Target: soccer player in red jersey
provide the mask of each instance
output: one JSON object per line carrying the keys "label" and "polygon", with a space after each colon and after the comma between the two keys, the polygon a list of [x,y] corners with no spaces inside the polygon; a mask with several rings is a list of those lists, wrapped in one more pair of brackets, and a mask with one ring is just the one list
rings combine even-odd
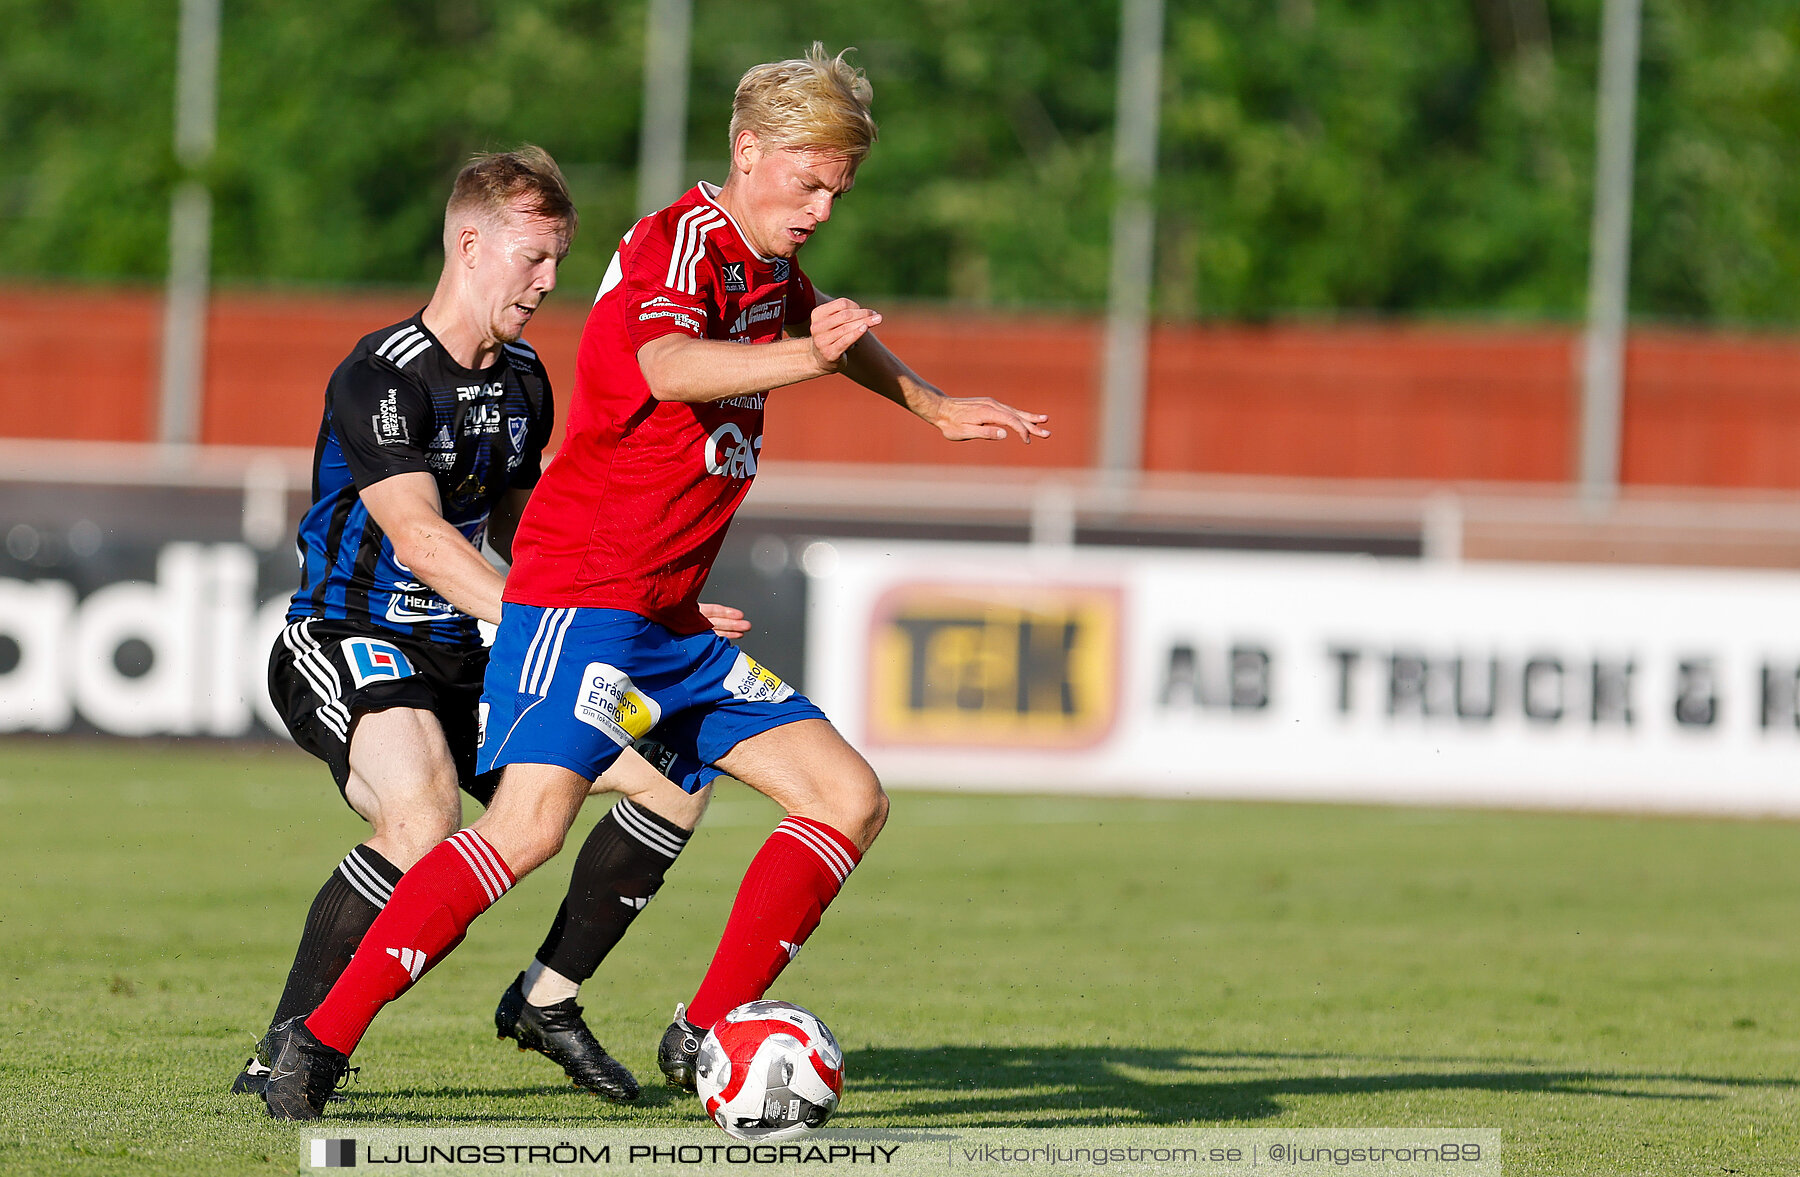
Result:
{"label": "soccer player in red jersey", "polygon": [[401,879],[343,976],[315,1012],[274,1035],[267,1107],[277,1118],[315,1119],[373,1017],[458,944],[472,922],[520,878],[555,854],[593,784],[626,747],[648,736],[665,748],[677,783],[695,792],[723,771],[774,799],[787,813],[748,867],[711,965],[692,1001],[677,1010],[658,1051],[668,1081],[692,1091],[699,1037],[733,1007],[760,997],[802,945],[884,824],[889,803],[873,771],[814,705],[711,630],[695,603],[727,528],[757,469],[765,396],[785,386],[839,371],[925,420],[950,440],[1048,437],[1043,417],[984,398],[951,398],[913,372],[870,333],[882,316],[851,301],[818,295],[793,259],[853,182],[875,139],[870,86],[859,70],[815,45],[807,58],[753,67],[734,95],[729,179],[721,189],[703,183],[625,234],[584,330],[567,440],[536,489],[514,539],[514,564],[484,689],[480,769],[505,769],[487,813],[431,851]]}

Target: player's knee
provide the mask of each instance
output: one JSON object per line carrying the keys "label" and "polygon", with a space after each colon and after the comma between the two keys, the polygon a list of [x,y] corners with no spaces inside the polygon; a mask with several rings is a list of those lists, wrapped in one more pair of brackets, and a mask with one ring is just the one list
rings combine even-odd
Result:
{"label": "player's knee", "polygon": [[889,796],[877,781],[876,785],[875,806],[871,818],[871,831],[869,835],[871,841],[885,826],[891,807]]}
{"label": "player's knee", "polygon": [[393,811],[390,819],[382,823],[384,840],[409,861],[395,864],[405,869],[455,832],[460,827],[461,811],[453,796],[448,806],[439,796],[425,796],[417,799],[415,804],[390,807]]}
{"label": "player's knee", "polygon": [[845,771],[819,790],[820,808],[828,815],[825,820],[856,843],[859,849],[866,851],[884,826],[889,810],[889,799],[873,770],[859,758],[855,769]]}
{"label": "player's knee", "polygon": [[[552,859],[560,852],[565,842],[567,827],[540,814],[523,823],[510,825],[503,831],[495,831],[490,838],[516,877],[521,877]],[[476,828],[482,829],[479,822]]]}
{"label": "player's knee", "polygon": [[446,776],[427,773],[403,782],[389,782],[379,790],[379,814],[372,823],[383,853],[405,870],[455,831],[461,826],[461,804],[454,773],[452,769]]}
{"label": "player's knee", "polygon": [[866,851],[884,827],[890,810],[890,800],[885,790],[871,771],[870,776],[870,791],[864,797],[861,824],[861,835],[856,839],[860,848]]}

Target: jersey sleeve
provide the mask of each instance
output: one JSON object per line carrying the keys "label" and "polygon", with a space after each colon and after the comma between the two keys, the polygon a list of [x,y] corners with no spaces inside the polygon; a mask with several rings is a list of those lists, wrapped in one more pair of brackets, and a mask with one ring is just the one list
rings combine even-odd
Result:
{"label": "jersey sleeve", "polygon": [[802,329],[809,327],[812,312],[818,303],[818,293],[808,277],[803,273],[797,264],[793,264],[786,298],[786,313],[784,327]]}
{"label": "jersey sleeve", "polygon": [[679,333],[706,339],[708,317],[716,317],[717,309],[712,261],[707,255],[705,234],[695,222],[701,210],[691,209],[678,218],[658,217],[645,226],[641,244],[628,252],[623,279],[623,310],[626,329],[634,350],[664,335]]}
{"label": "jersey sleeve", "polygon": [[366,357],[345,364],[334,375],[326,393],[333,431],[358,490],[400,473],[430,472],[426,451],[435,418],[428,395],[408,378]]}

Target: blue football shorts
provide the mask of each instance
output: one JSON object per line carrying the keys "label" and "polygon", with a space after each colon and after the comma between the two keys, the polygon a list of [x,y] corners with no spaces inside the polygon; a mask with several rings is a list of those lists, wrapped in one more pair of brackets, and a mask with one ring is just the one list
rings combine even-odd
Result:
{"label": "blue football shorts", "polygon": [[817,707],[731,643],[709,631],[683,637],[639,615],[616,609],[537,607],[507,602],[488,663],[480,709],[479,773],[518,763],[558,765],[594,780],[630,745],[687,792],[695,792],[721,774],[715,761],[745,738],[800,720],[825,717]]}

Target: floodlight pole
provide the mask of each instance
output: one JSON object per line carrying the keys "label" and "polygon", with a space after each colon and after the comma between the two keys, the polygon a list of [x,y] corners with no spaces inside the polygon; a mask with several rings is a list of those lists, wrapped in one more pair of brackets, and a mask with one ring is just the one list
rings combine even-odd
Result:
{"label": "floodlight pole", "polygon": [[1582,401],[1579,480],[1582,500],[1592,507],[1602,507],[1616,498],[1620,480],[1624,359],[1626,335],[1635,138],[1635,105],[1640,50],[1641,0],[1606,0],[1603,17],[1601,62],[1597,108],[1597,145],[1587,318],[1582,357]]}
{"label": "floodlight pole", "polygon": [[1099,465],[1106,475],[1121,482],[1133,478],[1141,469],[1155,217],[1153,194],[1156,172],[1159,101],[1163,48],[1164,0],[1122,0],[1113,165],[1115,191],[1111,235],[1111,261],[1102,371]]}
{"label": "floodlight pole", "polygon": [[650,0],[647,8],[644,65],[643,103],[636,210],[644,216],[669,204],[686,188],[685,154],[691,45],[692,0]]}
{"label": "floodlight pole", "polygon": [[216,92],[220,31],[220,0],[182,0],[181,8],[176,91],[174,152],[185,175],[173,192],[170,222],[170,249],[162,338],[159,440],[166,444],[191,444],[198,441],[201,403],[204,388],[206,321],[210,274],[211,196],[202,173],[212,156],[216,140]]}

